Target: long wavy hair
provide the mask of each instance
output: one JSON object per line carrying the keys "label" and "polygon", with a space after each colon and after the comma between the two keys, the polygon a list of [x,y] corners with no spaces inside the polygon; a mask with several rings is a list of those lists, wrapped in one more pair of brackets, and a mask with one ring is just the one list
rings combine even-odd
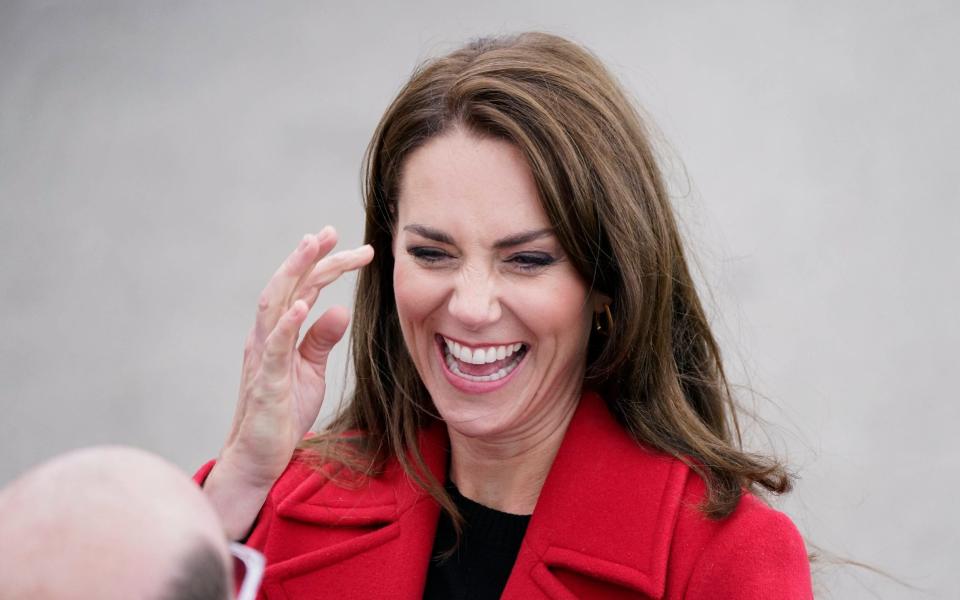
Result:
{"label": "long wavy hair", "polygon": [[611,298],[612,328],[590,340],[584,385],[598,391],[622,426],[635,440],[687,462],[706,481],[707,495],[701,510],[717,519],[733,511],[744,490],[782,493],[790,489],[791,479],[779,462],[742,450],[736,407],[718,349],[691,277],[675,218],[644,120],[602,63],[586,49],[564,38],[542,33],[526,33],[514,36],[480,39],[418,68],[383,115],[367,150],[364,166],[365,240],[376,250],[373,262],[359,273],[351,337],[355,389],[327,430],[303,444],[320,462],[333,460],[370,475],[392,457],[453,516],[457,513],[449,497],[425,465],[418,446],[419,432],[438,417],[405,345],[398,318],[392,284],[392,246],[400,181],[406,156],[428,140],[455,127],[509,141],[523,152],[536,180],[542,206],[571,263],[588,284]]}

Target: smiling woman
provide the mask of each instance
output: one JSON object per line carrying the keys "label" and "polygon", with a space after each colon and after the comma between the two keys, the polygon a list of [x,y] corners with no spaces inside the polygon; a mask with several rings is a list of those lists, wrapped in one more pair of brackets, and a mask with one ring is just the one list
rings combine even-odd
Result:
{"label": "smiling woman", "polygon": [[[740,449],[735,410],[718,351],[687,267],[680,237],[642,120],[602,64],[584,48],[546,33],[477,41],[420,67],[387,110],[367,151],[365,246],[329,255],[337,239],[330,228],[305,238],[267,285],[246,347],[238,412],[219,460],[197,473],[230,531],[267,555],[263,597],[446,598],[809,598],[810,572],[803,541],[789,519],[765,505],[757,491],[785,492],[791,484],[781,464]],[[302,441],[322,403],[327,353],[347,329],[347,312],[335,306],[322,315],[295,347],[298,332],[323,287],[346,271],[361,268],[351,339],[356,385],[349,402],[325,431]]]}

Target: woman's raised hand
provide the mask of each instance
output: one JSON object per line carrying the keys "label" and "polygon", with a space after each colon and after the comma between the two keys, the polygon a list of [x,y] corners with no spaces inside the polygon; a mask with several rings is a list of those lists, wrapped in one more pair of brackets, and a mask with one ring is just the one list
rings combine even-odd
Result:
{"label": "woman's raised hand", "polygon": [[332,227],[326,227],[318,233],[306,235],[297,248],[282,264],[261,294],[255,323],[245,343],[239,398],[230,433],[216,465],[207,478],[204,488],[224,522],[228,535],[239,539],[249,530],[270,488],[289,463],[296,445],[309,430],[318,415],[325,391],[327,357],[332,347],[342,338],[349,321],[348,310],[338,306],[328,309],[309,328],[298,347],[297,342],[302,325],[322,289],[342,275],[368,264],[374,255],[369,245],[330,254],[338,239]]}

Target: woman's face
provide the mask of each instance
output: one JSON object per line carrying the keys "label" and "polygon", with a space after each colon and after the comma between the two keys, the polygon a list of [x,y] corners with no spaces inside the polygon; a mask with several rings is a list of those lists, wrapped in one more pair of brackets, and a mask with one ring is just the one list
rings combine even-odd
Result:
{"label": "woman's face", "polygon": [[458,433],[471,437],[503,438],[527,434],[564,418],[578,399],[584,372],[590,323],[599,300],[588,296],[587,286],[567,258],[542,209],[533,175],[520,151],[510,143],[454,130],[430,140],[406,158],[400,190],[394,246],[394,288],[402,332],[416,367],[443,420]]}

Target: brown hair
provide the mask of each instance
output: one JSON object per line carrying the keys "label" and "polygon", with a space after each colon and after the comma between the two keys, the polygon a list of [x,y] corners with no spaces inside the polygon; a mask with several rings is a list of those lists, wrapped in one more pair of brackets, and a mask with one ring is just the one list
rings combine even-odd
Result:
{"label": "brown hair", "polygon": [[511,141],[523,152],[533,173],[545,211],[567,255],[585,281],[612,299],[613,326],[606,335],[594,335],[589,345],[585,385],[600,392],[621,424],[638,441],[686,461],[705,479],[708,491],[703,510],[712,517],[724,517],[735,508],[743,489],[787,492],[791,480],[779,462],[742,451],[734,401],[725,376],[720,354],[692,280],[666,189],[642,118],[601,62],[585,49],[563,38],[543,33],[526,33],[515,36],[478,40],[420,67],[388,108],[374,134],[365,158],[365,241],[375,248],[374,261],[359,274],[351,339],[356,386],[348,403],[325,433],[304,444],[327,460],[337,460],[371,472],[391,456],[450,513],[456,514],[448,496],[426,468],[418,448],[418,431],[434,419],[432,403],[403,342],[392,287],[393,257],[391,251],[399,183],[405,158],[425,141],[454,127]]}

